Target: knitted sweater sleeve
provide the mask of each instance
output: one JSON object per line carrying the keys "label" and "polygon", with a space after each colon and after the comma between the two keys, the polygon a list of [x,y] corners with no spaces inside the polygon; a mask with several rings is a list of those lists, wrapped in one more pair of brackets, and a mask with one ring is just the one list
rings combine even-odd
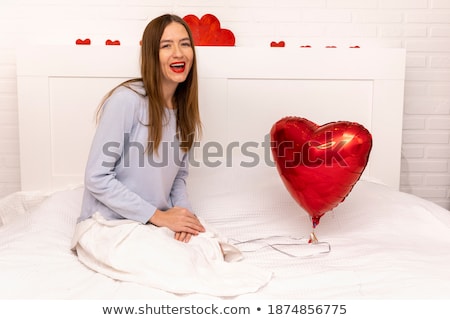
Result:
{"label": "knitted sweater sleeve", "polygon": [[134,220],[143,223],[147,223],[156,210],[155,206],[145,200],[122,183],[116,178],[115,165],[120,160],[124,147],[124,136],[130,132],[139,119],[136,111],[138,102],[134,102],[130,90],[123,90],[113,94],[105,103],[101,117],[94,136],[85,171],[85,188],[100,202],[126,219]]}

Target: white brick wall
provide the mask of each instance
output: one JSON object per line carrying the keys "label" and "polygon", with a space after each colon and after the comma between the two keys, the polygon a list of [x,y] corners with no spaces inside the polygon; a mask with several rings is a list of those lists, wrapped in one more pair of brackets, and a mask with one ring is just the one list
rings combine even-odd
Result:
{"label": "white brick wall", "polygon": [[222,25],[235,32],[237,46],[268,46],[270,42],[284,40],[287,46],[297,47],[301,45],[324,46],[328,45],[345,46],[354,45],[388,47],[403,47],[407,49],[407,63],[405,93],[404,132],[401,189],[428,199],[450,210],[450,0],[116,0],[0,0],[0,197],[20,189],[16,84],[15,75],[15,47],[22,43],[55,43],[72,44],[78,38],[90,38],[94,43],[103,44],[106,39],[119,39],[124,45],[137,43],[144,27],[151,18],[166,12],[172,12],[180,15],[213,13],[222,21]]}

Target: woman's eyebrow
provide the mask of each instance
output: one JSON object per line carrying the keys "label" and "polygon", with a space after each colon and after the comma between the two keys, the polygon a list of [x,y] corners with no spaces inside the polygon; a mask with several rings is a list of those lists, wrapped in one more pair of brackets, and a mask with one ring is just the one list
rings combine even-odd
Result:
{"label": "woman's eyebrow", "polygon": [[[167,39],[163,39],[159,42],[162,43],[173,43],[174,41],[175,40]],[[188,37],[184,38],[183,38],[179,40],[179,42],[184,41],[190,41],[190,38]]]}

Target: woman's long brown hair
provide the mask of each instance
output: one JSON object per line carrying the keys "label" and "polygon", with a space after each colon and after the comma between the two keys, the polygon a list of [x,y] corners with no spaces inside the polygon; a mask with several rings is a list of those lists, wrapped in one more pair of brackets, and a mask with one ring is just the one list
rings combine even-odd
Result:
{"label": "woman's long brown hair", "polygon": [[189,151],[195,140],[201,135],[201,124],[198,99],[198,84],[197,65],[194,42],[190,29],[186,22],[177,15],[166,14],[152,20],[145,29],[143,34],[141,46],[141,78],[131,79],[120,84],[106,95],[103,101],[107,99],[118,86],[128,86],[134,82],[142,81],[149,101],[148,106],[148,113],[149,117],[148,122],[148,149],[156,153],[162,137],[162,130],[165,113],[165,104],[162,92],[162,75],[159,58],[160,42],[163,33],[165,29],[170,23],[174,22],[182,24],[185,28],[189,37],[193,51],[193,59],[191,69],[185,81],[179,84],[174,94],[174,106],[177,112],[177,132],[182,150]]}

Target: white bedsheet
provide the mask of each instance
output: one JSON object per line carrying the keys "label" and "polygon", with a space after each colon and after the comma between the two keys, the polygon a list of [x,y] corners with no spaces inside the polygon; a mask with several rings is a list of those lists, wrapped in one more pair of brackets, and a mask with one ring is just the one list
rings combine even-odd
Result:
{"label": "white bedsheet", "polygon": [[[348,197],[333,211],[323,217],[315,233],[319,240],[330,245],[331,251],[325,254],[307,255],[323,250],[325,246],[313,247],[305,244],[311,230],[308,216],[291,198],[275,175],[261,176],[256,172],[247,174],[238,185],[228,185],[216,175],[209,182],[202,180],[203,189],[193,174],[191,196],[196,213],[235,243],[251,240],[238,245],[243,252],[246,263],[272,271],[274,276],[267,286],[254,293],[240,295],[235,299],[246,299],[399,298],[450,298],[450,213],[443,208],[414,196],[392,190],[378,183],[362,180],[357,183]],[[80,208],[83,187],[81,186],[51,194],[33,193],[18,193],[0,200],[0,298],[83,299],[128,299],[217,298],[213,296],[197,294],[179,295],[125,281],[116,281],[86,268],[69,248]],[[287,256],[266,244],[301,243],[297,245],[276,246],[298,257]],[[229,177],[233,172],[220,173]]]}

